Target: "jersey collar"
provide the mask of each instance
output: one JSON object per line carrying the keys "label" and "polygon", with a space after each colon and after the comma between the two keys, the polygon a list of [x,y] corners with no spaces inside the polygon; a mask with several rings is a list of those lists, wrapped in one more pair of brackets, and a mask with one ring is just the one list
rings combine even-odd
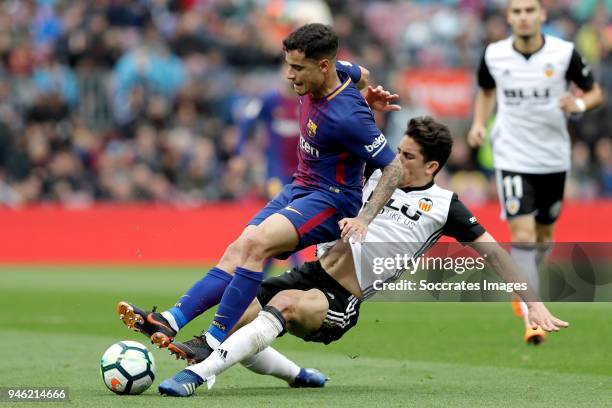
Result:
{"label": "jersey collar", "polygon": [[427,184],[422,186],[412,187],[405,187],[399,188],[403,191],[407,193],[414,191],[421,191],[426,190],[430,188],[434,185],[434,182],[432,181]]}
{"label": "jersey collar", "polygon": [[351,78],[349,77],[346,81],[339,86],[333,91],[324,98],[323,99],[328,101],[334,98],[335,97],[347,87],[351,82]]}
{"label": "jersey collar", "polygon": [[515,37],[513,37],[512,43],[512,47],[515,51],[521,55],[527,60],[529,60],[531,56],[532,56],[537,53],[543,49],[546,43],[546,36],[542,34],[541,33],[542,41],[542,45],[536,50],[530,53],[524,53],[518,50],[515,45],[515,40],[514,42]]}

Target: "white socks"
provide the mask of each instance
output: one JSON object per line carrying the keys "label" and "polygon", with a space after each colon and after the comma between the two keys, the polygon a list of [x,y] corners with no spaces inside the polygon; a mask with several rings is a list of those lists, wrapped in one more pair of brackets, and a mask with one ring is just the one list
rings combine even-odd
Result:
{"label": "white socks", "polygon": [[216,375],[221,373],[238,362],[242,360],[266,349],[283,330],[283,326],[274,315],[264,310],[258,313],[258,317],[248,324],[242,327],[223,342],[207,359],[200,363],[186,368],[192,371],[208,382],[211,387]]}
{"label": "white socks", "polygon": [[291,383],[296,378],[300,371],[300,367],[285,356],[271,347],[267,347],[267,348],[251,357],[246,358],[241,361],[241,364],[246,368],[255,373],[263,375],[270,375],[281,379]]}

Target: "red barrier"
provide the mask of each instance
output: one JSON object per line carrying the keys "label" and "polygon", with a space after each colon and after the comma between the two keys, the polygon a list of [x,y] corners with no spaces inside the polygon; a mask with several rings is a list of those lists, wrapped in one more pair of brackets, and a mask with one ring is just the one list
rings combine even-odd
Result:
{"label": "red barrier", "polygon": [[404,79],[405,85],[411,92],[413,99],[421,102],[427,109],[433,113],[435,117],[450,117],[465,118],[471,115],[475,87],[474,83],[475,77],[472,72],[464,69],[409,69],[404,72]]}
{"label": "red barrier", "polygon": [[[261,208],[261,203],[243,204],[212,204],[190,209],[179,209],[165,206],[143,205],[118,206],[112,205],[99,205],[83,210],[71,210],[53,206],[39,206],[16,210],[0,209],[0,263],[6,264],[19,263],[57,264],[100,263],[125,264],[199,264],[215,262],[221,255],[226,246],[237,236],[251,216]],[[555,237],[557,241],[572,242],[611,242],[612,219],[612,200],[586,203],[568,203],[563,210],[560,223]],[[484,206],[471,208],[479,220],[499,241],[509,241],[508,228],[498,219],[499,209],[496,203]],[[305,250],[308,257],[312,256],[312,250]]]}

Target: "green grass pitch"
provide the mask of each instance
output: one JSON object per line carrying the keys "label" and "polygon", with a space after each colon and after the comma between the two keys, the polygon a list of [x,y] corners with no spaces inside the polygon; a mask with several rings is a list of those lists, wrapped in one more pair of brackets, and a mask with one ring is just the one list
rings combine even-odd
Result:
{"label": "green grass pitch", "polygon": [[[233,368],[219,377],[213,390],[199,389],[195,397],[178,401],[160,397],[157,393],[158,383],[183,368],[184,364],[171,358],[166,350],[153,350],[159,371],[154,385],[141,396],[115,396],[104,387],[99,372],[99,360],[104,350],[118,340],[136,340],[151,346],[143,336],[127,330],[117,318],[114,308],[118,300],[126,299],[147,307],[157,305],[162,309],[171,305],[201,273],[203,269],[187,268],[53,267],[4,267],[0,268],[0,326],[3,343],[0,353],[0,386],[42,386],[69,387],[71,401],[62,405],[73,407],[165,407],[171,406],[192,407],[276,406],[306,407],[407,406],[429,407],[522,406],[536,407],[567,406],[612,406],[612,304],[550,304],[551,311],[572,323],[571,329],[550,336],[545,344],[537,348],[526,346],[523,341],[521,321],[512,315],[510,305],[506,303],[367,303],[362,306],[359,324],[340,341],[329,346],[307,343],[288,335],[280,339],[274,345],[299,364],[320,369],[332,379],[324,389],[291,389],[278,379],[255,375],[240,367]],[[208,325],[210,314],[206,314],[188,325],[178,338],[186,339]],[[0,406],[42,406],[26,403],[12,404],[0,402]]]}

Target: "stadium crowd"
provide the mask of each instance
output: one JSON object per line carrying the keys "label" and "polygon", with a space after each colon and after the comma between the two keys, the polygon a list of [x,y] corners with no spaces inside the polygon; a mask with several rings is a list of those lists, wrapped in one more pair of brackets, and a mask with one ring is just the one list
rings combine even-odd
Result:
{"label": "stadium crowd", "polygon": [[[404,110],[378,119],[390,139],[400,135],[408,117],[428,113],[428,109],[404,82],[406,68],[461,68],[474,74],[485,44],[508,36],[503,0],[378,1],[358,0],[88,0],[8,0],[0,2],[0,205],[15,206],[37,202],[59,202],[72,206],[87,205],[95,201],[150,201],[192,205],[211,200],[238,200],[263,196],[266,161],[265,137],[257,133],[237,155],[240,119],[250,99],[280,85],[281,39],[299,24],[315,21],[333,24],[340,38],[340,58],[360,63],[372,72],[372,82],[399,93]],[[608,0],[543,0],[550,16],[544,32],[575,41],[608,96],[612,90],[612,2]],[[575,200],[612,195],[612,108],[609,98],[604,107],[569,121],[574,144],[572,173],[566,193]],[[495,196],[487,152],[475,153],[465,143],[470,116],[438,118],[450,124],[456,140],[453,155],[438,182],[457,191],[465,202],[482,202]]]}

